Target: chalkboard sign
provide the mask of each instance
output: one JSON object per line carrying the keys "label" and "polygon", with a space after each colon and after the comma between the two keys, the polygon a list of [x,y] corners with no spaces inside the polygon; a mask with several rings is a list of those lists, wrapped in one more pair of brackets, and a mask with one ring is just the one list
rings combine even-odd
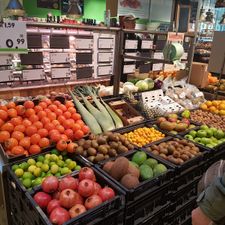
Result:
{"label": "chalkboard sign", "polygon": [[188,32],[189,28],[190,17],[191,11],[191,7],[188,5],[178,5],[177,16],[177,22],[178,32]]}

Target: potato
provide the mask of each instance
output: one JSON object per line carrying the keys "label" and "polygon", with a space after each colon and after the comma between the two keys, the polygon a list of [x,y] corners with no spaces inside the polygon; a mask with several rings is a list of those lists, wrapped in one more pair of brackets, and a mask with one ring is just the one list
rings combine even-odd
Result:
{"label": "potato", "polygon": [[185,154],[182,154],[180,157],[182,160],[186,161],[190,158]]}
{"label": "potato", "polygon": [[154,153],[152,154],[159,155],[159,152],[156,150],[155,150],[151,152]]}

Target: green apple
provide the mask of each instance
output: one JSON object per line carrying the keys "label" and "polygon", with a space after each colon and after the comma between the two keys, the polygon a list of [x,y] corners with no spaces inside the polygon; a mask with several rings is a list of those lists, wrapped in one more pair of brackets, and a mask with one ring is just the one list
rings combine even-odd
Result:
{"label": "green apple", "polygon": [[224,138],[224,132],[220,129],[218,130],[214,133],[215,138],[220,139]]}
{"label": "green apple", "polygon": [[23,185],[27,188],[30,188],[32,184],[32,180],[29,178],[27,178],[22,181]]}
{"label": "green apple", "polygon": [[32,159],[30,159],[26,162],[30,165],[35,165],[36,163],[36,161],[35,160],[31,158]]}
{"label": "green apple", "polygon": [[196,142],[200,143],[201,142],[201,138],[197,137],[193,140]]}
{"label": "green apple", "polygon": [[210,128],[213,132],[213,133],[217,131],[217,129],[213,127],[211,128]]}
{"label": "green apple", "polygon": [[193,140],[193,136],[190,135],[190,134],[187,134],[186,136],[185,134],[185,138],[189,140]]}
{"label": "green apple", "polygon": [[42,162],[45,164],[49,164],[50,162],[50,160],[48,159],[46,159]]}
{"label": "green apple", "polygon": [[201,144],[202,143],[205,145],[213,143],[212,142],[210,138],[202,138],[201,140]]}
{"label": "green apple", "polygon": [[24,179],[28,179],[26,178],[32,179],[33,176],[31,172],[24,172],[23,176],[21,177]]}
{"label": "green apple", "polygon": [[39,155],[37,158],[38,163],[39,162],[43,162],[45,158],[43,155]]}
{"label": "green apple", "polygon": [[79,165],[78,164],[75,168],[75,170],[80,171],[81,170],[81,166]]}
{"label": "green apple", "polygon": [[64,165],[64,161],[60,160],[59,161],[58,159],[57,164],[59,167],[63,167]]}
{"label": "green apple", "polygon": [[190,134],[194,139],[196,137],[197,133],[195,130],[193,130],[189,132],[189,136]]}
{"label": "green apple", "polygon": [[72,161],[68,163],[67,166],[70,170],[74,170],[76,166],[76,162],[74,161]]}
{"label": "green apple", "polygon": [[51,152],[52,154],[59,155],[60,154],[58,150],[57,149],[53,149]]}
{"label": "green apple", "polygon": [[34,187],[40,185],[41,185],[42,181],[42,179],[43,178],[40,177],[36,178],[36,179],[32,181],[32,186]]}
{"label": "green apple", "polygon": [[202,125],[200,128],[200,130],[206,130],[210,128],[206,125]]}
{"label": "green apple", "polygon": [[49,165],[47,164],[42,164],[42,167],[41,168],[43,172],[48,172],[49,169]]}
{"label": "green apple", "polygon": [[61,174],[64,175],[71,173],[70,172],[69,168],[65,167],[64,166],[61,170]]}
{"label": "green apple", "polygon": [[190,111],[188,110],[184,110],[182,114],[180,115],[184,118],[188,118],[186,119],[190,118]]}
{"label": "green apple", "polygon": [[28,169],[29,172],[33,173],[34,171],[37,167],[34,165],[30,165]]}
{"label": "green apple", "polygon": [[210,138],[212,137],[214,133],[213,132],[211,129],[207,129],[206,131],[207,133],[207,137]]}
{"label": "green apple", "polygon": [[37,167],[41,168],[43,164],[42,162],[38,161],[36,164]]}
{"label": "green apple", "polygon": [[24,171],[28,169],[29,165],[27,162],[24,162],[20,164],[19,167],[24,170]]}
{"label": "green apple", "polygon": [[24,173],[23,169],[19,168],[15,170],[15,173],[17,177],[22,177]]}
{"label": "green apple", "polygon": [[41,175],[41,171],[42,173],[41,168],[36,168],[33,173],[35,175],[33,176],[40,177]]}
{"label": "green apple", "polygon": [[45,155],[45,159],[46,159],[50,160],[51,156],[51,154],[47,154]]}
{"label": "green apple", "polygon": [[12,166],[12,170],[15,172],[16,169],[20,168],[19,165],[16,164]]}
{"label": "green apple", "polygon": [[214,145],[212,144],[207,144],[206,147],[210,148],[214,148]]}
{"label": "green apple", "polygon": [[207,132],[204,130],[198,130],[197,133],[197,137],[201,137],[199,138],[206,137],[207,136]]}
{"label": "green apple", "polygon": [[195,125],[191,124],[190,124],[188,128],[188,129],[192,129],[196,127]]}

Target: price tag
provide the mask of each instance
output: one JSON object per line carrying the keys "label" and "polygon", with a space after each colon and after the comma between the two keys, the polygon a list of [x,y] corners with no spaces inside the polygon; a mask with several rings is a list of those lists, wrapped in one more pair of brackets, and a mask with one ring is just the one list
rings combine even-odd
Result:
{"label": "price tag", "polygon": [[50,55],[50,59],[51,63],[69,63],[70,58],[69,53],[51,53]]}
{"label": "price tag", "polygon": [[[135,59],[131,59],[125,58],[124,61],[126,62],[130,62],[137,61]],[[133,53],[126,53],[126,55],[131,56],[137,56],[137,53],[135,52]]]}
{"label": "price tag", "polygon": [[68,78],[72,75],[71,74],[70,68],[52,68],[52,78]]}
{"label": "price tag", "polygon": [[153,49],[153,41],[147,40],[142,40],[142,49]]}
{"label": "price tag", "polygon": [[11,21],[5,21],[0,28],[0,53],[13,53],[11,52],[20,53],[27,53],[27,41],[26,24],[25,22]]}
{"label": "price tag", "polygon": [[134,73],[135,71],[135,65],[124,65],[124,69],[123,73],[125,74],[130,73]]}
{"label": "price tag", "polygon": [[180,59],[187,60],[188,56],[188,54],[189,53],[185,52],[182,57],[182,58]]}
{"label": "price tag", "polygon": [[92,49],[93,45],[93,39],[86,39],[76,38],[75,43],[76,41],[76,49]]}
{"label": "price tag", "polygon": [[112,73],[112,66],[110,65],[108,66],[104,66],[98,67],[98,76],[109,75],[113,74]]}
{"label": "price tag", "polygon": [[12,75],[12,71],[10,70],[3,70],[5,71],[0,71],[0,82],[6,82],[11,81],[13,76]]}
{"label": "price tag", "polygon": [[154,52],[154,57],[152,58],[157,59],[164,59],[164,56],[162,52],[156,52],[155,54]]}
{"label": "price tag", "polygon": [[137,49],[138,45],[138,41],[136,40],[126,40],[125,45],[125,49]]}
{"label": "price tag", "polygon": [[163,64],[161,63],[157,63],[159,64],[153,64],[153,66],[152,71],[159,71],[163,69]]}
{"label": "price tag", "polygon": [[113,53],[111,52],[102,52],[98,53],[98,62],[108,62],[112,61],[113,57]]}
{"label": "price tag", "polygon": [[23,80],[29,81],[34,80],[43,80],[45,79],[43,71],[43,69],[35,69],[33,70],[23,70]]}

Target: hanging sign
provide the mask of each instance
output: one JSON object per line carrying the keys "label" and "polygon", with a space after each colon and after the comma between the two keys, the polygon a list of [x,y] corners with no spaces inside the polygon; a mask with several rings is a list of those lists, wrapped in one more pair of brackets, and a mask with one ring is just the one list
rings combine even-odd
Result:
{"label": "hanging sign", "polygon": [[26,53],[28,52],[27,45],[27,39],[26,24],[25,22],[13,21],[4,21],[0,26],[0,53]]}

